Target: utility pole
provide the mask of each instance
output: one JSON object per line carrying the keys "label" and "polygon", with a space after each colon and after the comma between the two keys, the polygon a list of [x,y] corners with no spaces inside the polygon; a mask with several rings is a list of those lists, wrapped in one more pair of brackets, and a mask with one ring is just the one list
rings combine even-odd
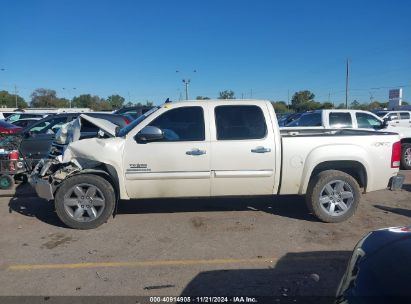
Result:
{"label": "utility pole", "polygon": [[[328,103],[331,103],[331,98],[330,100],[331,92],[329,92],[328,95]],[[334,102],[332,103],[333,105],[333,109],[335,105],[334,106]]]}
{"label": "utility pole", "polygon": [[346,84],[345,95],[345,99],[346,109],[348,109],[348,98],[349,76],[349,61],[347,57],[346,66]]}
{"label": "utility pole", "polygon": [[15,99],[15,104],[16,110],[18,108],[18,104],[17,93],[17,87],[18,86],[14,85]]}
{"label": "utility pole", "polygon": [[290,99],[289,95],[290,91],[288,88],[287,93],[287,107],[288,111],[290,107]]}

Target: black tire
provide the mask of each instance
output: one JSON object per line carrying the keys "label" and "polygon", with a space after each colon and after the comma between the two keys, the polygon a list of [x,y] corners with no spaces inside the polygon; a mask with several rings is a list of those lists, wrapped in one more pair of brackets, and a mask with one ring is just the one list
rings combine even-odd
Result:
{"label": "black tire", "polygon": [[9,175],[5,174],[6,175],[0,175],[0,189],[3,190],[7,190],[12,188],[14,184],[14,182],[13,178]]}
{"label": "black tire", "polygon": [[[306,201],[308,209],[321,221],[331,223],[335,223],[344,221],[351,217],[355,212],[359,204],[361,196],[360,188],[356,180],[350,175],[338,170],[326,170],[313,177],[309,183],[306,195]],[[334,205],[333,210],[338,209],[342,213],[332,215],[325,210],[328,209],[320,203],[320,197],[327,199],[332,196],[332,202],[328,203]],[[337,193],[329,196],[325,189],[326,185],[333,185],[334,181],[336,186],[338,184],[343,184],[346,191],[340,192],[334,192]],[[344,193],[351,192],[352,198],[344,200],[338,193]],[[342,210],[341,205],[345,206],[347,210]]]}
{"label": "black tire", "polygon": [[400,162],[401,166],[401,169],[407,170],[411,170],[411,162],[406,160],[407,156],[410,157],[411,157],[411,144],[407,143],[401,145],[401,158]]}
{"label": "black tire", "polygon": [[[87,174],[82,174],[80,175],[76,175],[66,180],[60,185],[55,194],[55,208],[58,216],[62,222],[71,228],[84,230],[89,229],[93,229],[98,227],[107,221],[112,214],[115,206],[116,197],[112,184],[105,179],[97,175]],[[70,207],[65,206],[65,199],[71,199],[77,202],[77,206],[74,205],[73,210],[81,209],[80,211],[83,215],[87,215],[88,211],[84,209],[85,204],[89,205],[93,205],[90,201],[84,202],[86,199],[80,201],[80,199],[67,197],[71,191],[76,192],[72,189],[78,185],[84,191],[86,190],[81,186],[84,185],[97,188],[96,192],[100,197],[96,195],[96,199],[104,200],[104,205],[98,209],[98,216],[94,219],[89,218],[88,221],[76,220],[74,216],[70,214],[69,210],[71,211]],[[82,198],[85,198],[86,192]],[[80,208],[81,205],[84,208]]]}

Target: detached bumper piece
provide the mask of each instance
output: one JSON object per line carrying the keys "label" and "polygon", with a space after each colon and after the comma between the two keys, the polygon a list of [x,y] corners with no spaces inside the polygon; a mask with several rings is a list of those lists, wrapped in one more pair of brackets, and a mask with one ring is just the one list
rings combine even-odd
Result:
{"label": "detached bumper piece", "polygon": [[39,197],[47,200],[51,200],[54,199],[53,190],[51,184],[46,180],[36,177],[31,177],[30,179],[30,183],[35,190],[38,196]]}
{"label": "detached bumper piece", "polygon": [[389,186],[390,190],[395,191],[401,190],[405,179],[405,176],[403,175],[398,174],[398,175],[391,177],[389,184]]}

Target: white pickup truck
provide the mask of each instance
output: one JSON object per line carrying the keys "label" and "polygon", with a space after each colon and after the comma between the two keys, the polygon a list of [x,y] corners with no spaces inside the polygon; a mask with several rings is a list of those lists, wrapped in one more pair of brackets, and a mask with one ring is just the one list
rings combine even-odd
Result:
{"label": "white pickup truck", "polygon": [[64,136],[58,135],[58,140],[71,142],[62,155],[49,159],[42,159],[29,179],[39,196],[54,201],[58,216],[67,226],[78,229],[88,229],[97,227],[105,222],[115,211],[119,200],[150,198],[279,195],[297,194],[305,195],[309,210],[319,219],[326,222],[340,222],[353,215],[359,203],[361,192],[385,189],[391,184],[401,185],[403,177],[399,175],[400,147],[398,134],[355,130],[303,130],[297,135],[281,134],[273,108],[269,101],[243,100],[210,100],[167,103],[146,113],[121,130],[109,122],[82,114],[80,118],[98,126],[105,138],[77,139],[79,121]]}
{"label": "white pickup truck", "polygon": [[367,111],[357,110],[344,110],[332,109],[330,110],[319,110],[307,112],[302,114],[299,119],[295,120],[282,129],[283,131],[287,130],[291,132],[296,129],[309,128],[311,129],[350,128],[366,130],[373,130],[377,131],[398,133],[400,135],[401,143],[401,169],[411,170],[411,130],[410,126],[406,127],[396,124],[394,120],[390,121],[393,117],[387,116],[385,120],[372,113]]}

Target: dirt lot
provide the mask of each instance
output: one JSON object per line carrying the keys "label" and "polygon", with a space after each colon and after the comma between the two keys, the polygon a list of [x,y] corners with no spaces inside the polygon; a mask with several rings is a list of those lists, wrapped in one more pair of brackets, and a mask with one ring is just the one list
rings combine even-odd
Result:
{"label": "dirt lot", "polygon": [[411,172],[401,172],[407,176],[404,190],[399,192],[383,191],[366,194],[355,216],[347,222],[336,224],[320,223],[308,213],[303,198],[295,196],[251,199],[185,200],[153,200],[122,202],[118,216],[96,230],[76,231],[62,226],[49,203],[33,197],[0,198],[0,290],[0,295],[164,295],[168,296],[189,295],[276,295],[282,297],[296,295],[334,295],[351,250],[362,236],[371,230],[389,226],[406,225],[410,223],[411,209]]}

